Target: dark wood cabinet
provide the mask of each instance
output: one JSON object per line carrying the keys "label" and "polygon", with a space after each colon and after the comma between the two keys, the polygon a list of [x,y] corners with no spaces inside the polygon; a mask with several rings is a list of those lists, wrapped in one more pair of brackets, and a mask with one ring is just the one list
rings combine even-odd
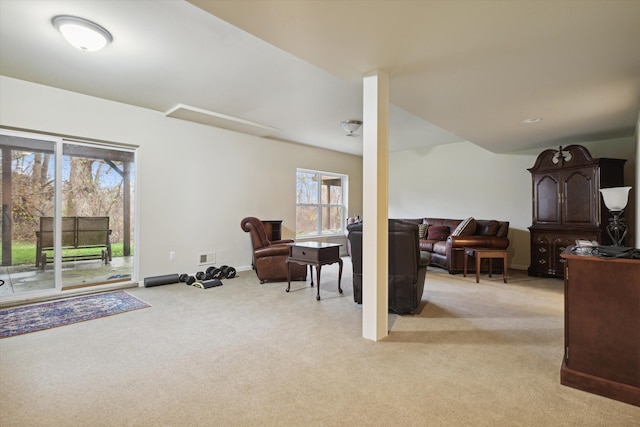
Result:
{"label": "dark wood cabinet", "polygon": [[533,167],[528,169],[532,176],[532,226],[529,227],[531,240],[531,255],[528,273],[533,276],[553,276],[562,278],[564,274],[564,261],[560,256],[566,247],[574,244],[577,239],[595,240],[604,245],[612,244],[604,228],[608,222],[609,213],[603,203],[599,189],[624,185],[624,159],[593,158],[586,148],[578,145],[571,145],[564,148],[544,150],[538,157]]}
{"label": "dark wood cabinet", "polygon": [[282,227],[282,220],[263,220],[262,223],[264,224],[267,237],[270,241],[276,241],[282,239],[281,235]]}
{"label": "dark wood cabinet", "polygon": [[640,406],[640,259],[607,258],[576,254],[568,250],[562,255],[566,262],[565,285],[565,351],[561,371],[561,384]]}

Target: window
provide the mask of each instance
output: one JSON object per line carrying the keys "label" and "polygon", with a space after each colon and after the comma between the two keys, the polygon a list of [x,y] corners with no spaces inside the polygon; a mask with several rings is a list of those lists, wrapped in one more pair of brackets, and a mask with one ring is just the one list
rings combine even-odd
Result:
{"label": "window", "polygon": [[296,181],[296,236],[300,237],[337,235],[344,233],[345,215],[346,211],[345,204],[348,180],[346,175],[308,170],[298,169]]}

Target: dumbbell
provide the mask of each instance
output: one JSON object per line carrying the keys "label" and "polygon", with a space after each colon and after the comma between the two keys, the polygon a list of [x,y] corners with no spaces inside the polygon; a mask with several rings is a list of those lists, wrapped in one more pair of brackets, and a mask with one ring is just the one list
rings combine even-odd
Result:
{"label": "dumbbell", "polygon": [[224,265],[220,267],[220,269],[224,278],[229,279],[234,278],[236,275],[236,269],[233,267],[225,265]]}
{"label": "dumbbell", "polygon": [[211,279],[209,273],[201,272],[202,271],[195,273],[195,277],[192,275],[184,274],[180,274],[179,279],[180,282],[183,282],[190,286],[195,284],[197,282],[207,281]]}
{"label": "dumbbell", "polygon": [[187,284],[187,285],[191,285],[196,282],[196,278],[194,276],[186,274],[180,274],[179,279],[180,282],[183,282]]}
{"label": "dumbbell", "polygon": [[197,280],[201,281],[204,280],[210,280],[212,277],[211,273],[208,271],[206,272],[198,271],[195,276]]}
{"label": "dumbbell", "polygon": [[206,272],[210,275],[210,279],[219,279],[224,278],[223,272],[221,268],[217,268],[213,266],[207,268]]}

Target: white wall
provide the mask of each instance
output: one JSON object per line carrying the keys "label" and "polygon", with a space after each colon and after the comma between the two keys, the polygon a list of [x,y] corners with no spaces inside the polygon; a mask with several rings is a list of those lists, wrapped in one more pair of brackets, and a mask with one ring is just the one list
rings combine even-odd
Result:
{"label": "white wall", "polygon": [[[138,239],[139,278],[174,273],[193,273],[200,269],[197,265],[197,253],[207,251],[216,251],[216,265],[226,264],[239,268],[250,266],[251,246],[249,236],[240,229],[240,220],[247,216],[283,220],[283,238],[293,238],[295,231],[295,176],[297,167],[348,174],[349,178],[349,208],[351,212],[362,212],[362,161],[360,157],[302,145],[274,141],[180,120],[165,117],[163,113],[0,76],[0,125],[25,130],[138,145],[137,178],[139,229],[135,231]],[[169,261],[169,251],[176,251],[176,261]]]}
{"label": "white wall", "polygon": [[[470,216],[480,219],[506,220],[510,222],[510,267],[518,269],[528,269],[530,257],[530,244],[528,228],[532,220],[531,176],[527,169],[532,167],[541,150],[503,154],[496,154],[483,149],[469,142],[462,142],[428,148],[398,152],[390,154],[389,191],[389,216],[393,218],[434,217],[463,219]],[[635,197],[636,151],[634,137],[613,140],[582,143],[594,157],[604,157],[629,159],[625,165],[625,183],[634,186],[631,197]],[[635,215],[634,210],[627,210],[624,215],[631,220]],[[635,241],[632,234],[629,241]]]}

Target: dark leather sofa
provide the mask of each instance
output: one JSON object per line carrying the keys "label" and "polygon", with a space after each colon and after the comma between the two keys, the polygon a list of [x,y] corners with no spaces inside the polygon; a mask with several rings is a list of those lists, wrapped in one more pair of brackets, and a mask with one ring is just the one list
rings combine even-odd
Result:
{"label": "dark leather sofa", "polygon": [[[422,218],[414,218],[412,219],[403,219],[403,221],[419,225],[426,224],[426,235],[420,239],[420,250],[430,254],[430,265],[437,266],[448,270],[450,274],[462,273],[464,266],[464,247],[471,247],[497,249],[507,249],[510,243],[508,237],[509,221],[481,220],[472,218],[462,219]],[[503,268],[503,260],[494,258],[492,266],[493,272],[501,272]],[[436,238],[429,238],[429,230],[435,231],[434,227],[444,228],[444,233]],[[451,235],[465,220],[469,225],[458,235]],[[469,262],[468,270],[475,273],[475,262]]]}
{"label": "dark leather sofa", "polygon": [[[389,263],[388,267],[389,305],[389,310],[401,314],[413,312],[419,306],[423,293],[428,259],[420,254],[417,225],[398,220],[389,219]],[[348,239],[350,244],[353,270],[353,282],[354,302],[362,304],[362,232],[363,222],[347,225]]]}

